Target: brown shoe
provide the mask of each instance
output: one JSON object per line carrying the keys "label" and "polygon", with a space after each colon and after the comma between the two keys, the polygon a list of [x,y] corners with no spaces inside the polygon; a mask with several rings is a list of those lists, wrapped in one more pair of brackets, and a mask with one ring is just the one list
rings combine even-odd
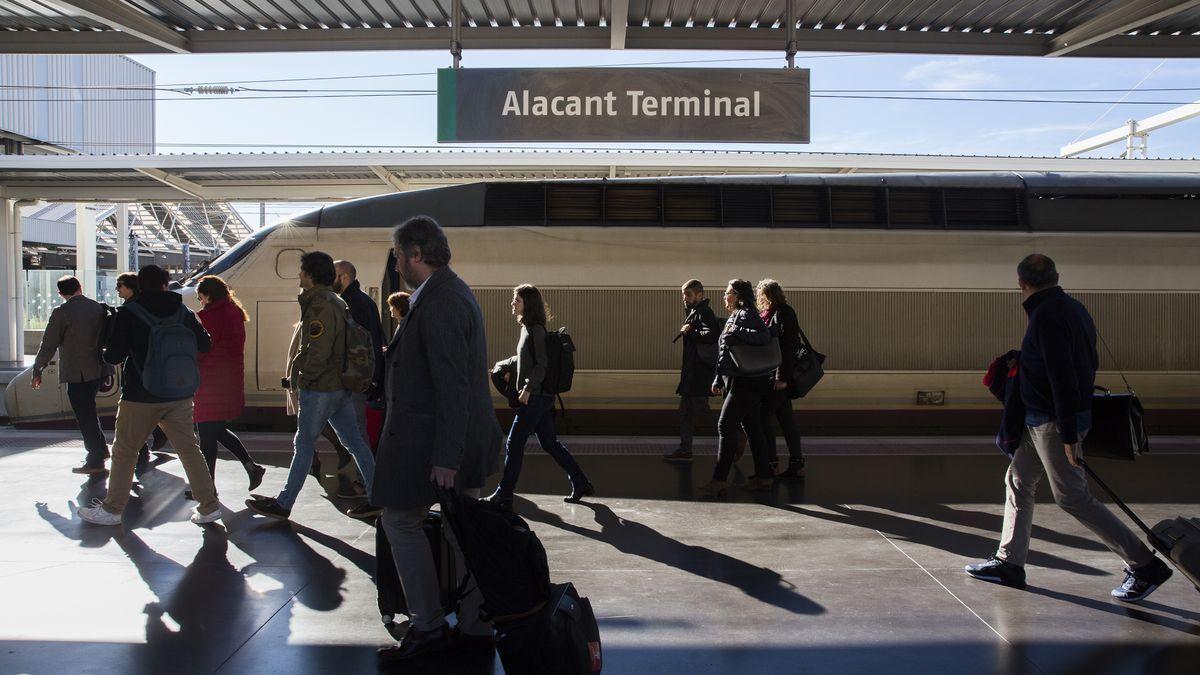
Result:
{"label": "brown shoe", "polygon": [[728,487],[728,481],[723,481],[713,480],[697,489],[697,496],[702,499],[715,499],[727,497]]}
{"label": "brown shoe", "polygon": [[109,471],[102,465],[91,465],[85,464],[80,466],[72,468],[71,471],[76,474],[93,475],[105,474]]}
{"label": "brown shoe", "polygon": [[760,479],[752,476],[745,484],[745,489],[752,492],[769,492],[773,487],[774,482],[770,479]]}

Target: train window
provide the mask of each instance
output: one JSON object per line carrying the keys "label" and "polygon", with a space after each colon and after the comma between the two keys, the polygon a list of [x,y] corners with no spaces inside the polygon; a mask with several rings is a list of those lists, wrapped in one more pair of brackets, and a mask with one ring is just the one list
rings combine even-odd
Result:
{"label": "train window", "polygon": [[609,185],[605,196],[606,208],[606,220],[611,224],[631,225],[640,224],[656,225],[661,223],[660,206],[660,194],[658,185]]}
{"label": "train window", "polygon": [[486,225],[495,226],[516,225],[535,226],[544,224],[545,216],[545,186],[540,184],[512,183],[488,185],[486,194],[484,220]]}
{"label": "train window", "polygon": [[774,224],[779,225],[819,226],[828,224],[824,199],[824,189],[817,187],[782,186],[774,188],[772,196]]}
{"label": "train window", "polygon": [[722,192],[722,214],[724,224],[728,226],[759,227],[769,226],[771,219],[771,196],[770,189],[766,187],[739,187],[726,187]]}
{"label": "train window", "polygon": [[1008,190],[945,189],[944,194],[947,228],[952,229],[979,230],[1009,230],[1022,228],[1019,199],[1020,192]]}
{"label": "train window", "polygon": [[941,220],[935,191],[918,189],[900,189],[894,188],[888,190],[888,223],[891,228],[925,228],[937,226]]}
{"label": "train window", "polygon": [[830,193],[832,221],[835,225],[848,226],[879,226],[883,224],[879,216],[879,191],[874,188],[850,187],[833,187]]}
{"label": "train window", "polygon": [[601,225],[603,221],[604,195],[602,185],[572,184],[552,184],[547,187],[547,219],[552,224],[589,225]]}
{"label": "train window", "polygon": [[721,215],[719,190],[716,186],[702,185],[681,185],[677,186],[667,185],[663,191],[663,213],[665,222],[675,225],[686,225],[715,226],[720,223]]}
{"label": "train window", "polygon": [[279,250],[276,259],[276,274],[282,279],[299,279],[300,258],[306,252],[302,249],[290,248]]}

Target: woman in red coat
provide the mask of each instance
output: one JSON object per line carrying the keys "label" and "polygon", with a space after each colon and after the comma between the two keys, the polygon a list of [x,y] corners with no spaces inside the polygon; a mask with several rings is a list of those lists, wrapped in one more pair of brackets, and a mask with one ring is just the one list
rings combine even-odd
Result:
{"label": "woman in red coat", "polygon": [[249,477],[249,489],[253,491],[261,482],[266,469],[255,463],[239,439],[229,429],[230,423],[241,415],[244,405],[244,348],[246,336],[245,325],[249,315],[221,277],[210,275],[202,278],[197,287],[197,296],[203,306],[197,316],[211,337],[212,346],[209,352],[199,354],[200,386],[194,397],[194,415],[201,451],[208,463],[210,474],[215,474],[215,468],[218,444],[222,445],[241,461]]}

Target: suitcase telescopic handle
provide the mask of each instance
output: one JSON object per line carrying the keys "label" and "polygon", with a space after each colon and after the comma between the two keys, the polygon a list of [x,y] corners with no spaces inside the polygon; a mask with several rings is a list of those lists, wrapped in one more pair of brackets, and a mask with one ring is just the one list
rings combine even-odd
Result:
{"label": "suitcase telescopic handle", "polygon": [[1135,514],[1124,502],[1093,470],[1082,458],[1078,461],[1089,477],[1097,483],[1113,500],[1116,505],[1145,532],[1152,547],[1166,555],[1171,547],[1169,543],[1165,541],[1150,528],[1146,525],[1144,521]]}

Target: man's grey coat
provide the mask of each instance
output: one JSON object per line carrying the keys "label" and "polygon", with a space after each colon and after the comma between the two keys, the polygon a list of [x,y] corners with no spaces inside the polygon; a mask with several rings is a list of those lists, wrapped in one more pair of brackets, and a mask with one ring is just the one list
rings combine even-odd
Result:
{"label": "man's grey coat", "polygon": [[35,359],[34,372],[39,375],[47,367],[57,351],[59,356],[59,373],[58,378],[61,383],[77,383],[99,379],[105,376],[107,369],[101,357],[102,335],[106,314],[105,306],[81,294],[70,298],[53,310],[43,335],[40,348]]}
{"label": "man's grey coat", "polygon": [[433,465],[458,470],[458,488],[481,488],[487,477],[497,470],[503,437],[489,392],[486,340],[482,313],[470,288],[448,267],[438,269],[423,285],[417,300],[388,346],[386,357],[386,388],[387,414],[379,444],[371,500],[377,506],[405,508],[427,507],[437,501],[430,477]]}

